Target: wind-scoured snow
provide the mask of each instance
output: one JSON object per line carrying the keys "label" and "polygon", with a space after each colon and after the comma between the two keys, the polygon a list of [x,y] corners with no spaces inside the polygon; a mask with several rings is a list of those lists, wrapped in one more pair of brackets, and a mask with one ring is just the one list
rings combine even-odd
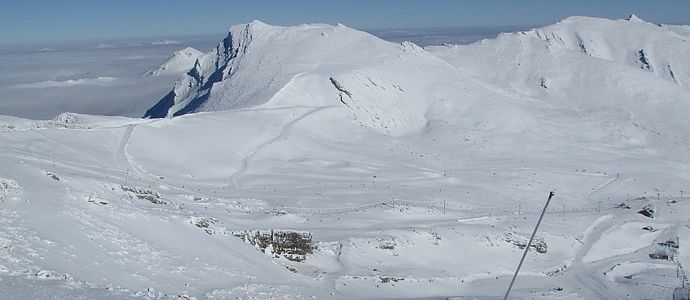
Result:
{"label": "wind-scoured snow", "polygon": [[[688,47],[677,32],[636,19],[614,20],[574,17],[551,26],[462,46],[420,47],[412,43],[391,43],[342,25],[309,24],[284,28],[256,22],[234,26],[217,48],[199,57],[166,97],[147,112],[147,120],[66,113],[46,122],[0,115],[0,298],[19,298],[379,299],[471,297],[479,299],[502,297],[550,190],[556,193],[511,295],[531,299],[668,299],[680,285],[688,263],[687,184],[690,179],[690,102],[681,64],[675,81],[656,73],[661,65],[687,59]],[[637,212],[646,207],[654,207],[653,219]],[[586,52],[578,45],[576,35],[585,41]]]}

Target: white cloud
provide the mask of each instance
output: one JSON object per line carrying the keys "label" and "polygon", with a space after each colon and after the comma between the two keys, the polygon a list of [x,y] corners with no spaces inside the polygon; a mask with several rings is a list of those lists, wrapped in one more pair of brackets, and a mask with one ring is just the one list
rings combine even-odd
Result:
{"label": "white cloud", "polygon": [[25,84],[20,84],[12,86],[15,88],[22,89],[44,88],[61,87],[66,87],[88,85],[102,86],[111,85],[119,79],[112,77],[99,77],[95,78],[87,78],[73,79],[62,81],[44,81]]}
{"label": "white cloud", "polygon": [[151,42],[151,45],[168,45],[181,44],[181,42],[174,40],[163,40],[159,41],[155,41]]}
{"label": "white cloud", "polygon": [[147,59],[147,56],[143,55],[131,55],[127,56],[123,56],[122,59],[127,60],[142,60]]}
{"label": "white cloud", "polygon": [[107,49],[114,48],[117,46],[110,44],[103,43],[96,45],[95,49]]}

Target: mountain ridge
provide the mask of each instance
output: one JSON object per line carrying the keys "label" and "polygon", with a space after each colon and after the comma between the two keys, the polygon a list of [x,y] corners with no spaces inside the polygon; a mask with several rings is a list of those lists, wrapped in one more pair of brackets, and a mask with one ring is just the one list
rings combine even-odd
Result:
{"label": "mountain ridge", "polygon": [[[395,44],[383,41],[369,34],[351,29],[343,25],[307,24],[293,27],[278,27],[255,22],[232,27],[227,37],[213,50],[200,59],[197,65],[180,78],[171,92],[146,113],[145,117],[170,117],[198,111],[209,111],[261,106],[341,106],[348,110],[355,122],[387,131],[408,126],[418,127],[424,124],[425,101],[419,90],[410,80],[414,71],[404,67],[406,62],[411,62],[420,69],[431,69],[427,65],[448,69],[453,68],[412,43]],[[368,45],[368,50],[355,53],[351,50],[363,45]],[[414,100],[410,93],[417,93],[421,100]],[[296,97],[286,95],[295,92],[303,94]],[[395,114],[393,118],[387,118],[386,114]],[[400,70],[409,76],[400,76]],[[340,90],[333,82],[339,82]]]}
{"label": "mountain ridge", "polygon": [[[320,36],[327,40],[327,33],[334,35],[337,43],[353,43],[346,40],[356,35],[370,45],[378,45],[380,52],[389,52],[393,55],[399,55],[403,48],[413,49],[416,45],[408,43],[393,51],[390,46],[379,46],[387,43],[365,33],[348,28],[344,25],[306,24],[290,27],[272,26],[258,21],[231,27],[226,38],[213,50],[206,55],[175,83],[175,88],[145,113],[145,117],[170,117],[198,111],[220,110],[263,105],[271,101],[294,79],[311,74],[332,72],[349,73],[346,65],[341,71],[329,70],[322,67],[325,61],[334,60],[328,54],[337,53],[337,48],[319,42],[314,36]],[[667,26],[650,24],[634,15],[626,20],[612,20],[597,18],[573,16],[551,25],[523,32],[502,34],[495,40],[499,41],[521,36],[540,39],[551,52],[560,49],[575,50],[589,56],[636,67],[684,87],[690,86],[690,69],[682,63],[690,54],[688,47],[684,47],[685,40]],[[349,69],[355,69],[359,61],[370,60],[362,56],[341,54],[341,58],[352,65]],[[322,58],[310,61],[300,56],[300,51],[306,51],[309,55]],[[296,48],[295,55],[284,55],[282,48]],[[428,47],[424,49],[417,47],[419,53],[433,52],[439,47]],[[321,74],[320,84],[334,77],[327,74]],[[310,41],[310,46],[304,47],[295,41],[301,39]],[[479,42],[468,46],[453,46],[462,49],[467,49],[485,42]],[[600,28],[605,32],[599,33],[593,28]],[[465,67],[451,63],[456,69]],[[258,41],[251,41],[256,33]],[[447,56],[441,55],[442,60],[448,60]],[[287,64],[289,69],[284,69],[282,64]],[[283,38],[290,35],[294,40]],[[621,31],[629,33],[614,34]],[[259,70],[267,74],[258,74]],[[270,37],[275,40],[266,41]]]}

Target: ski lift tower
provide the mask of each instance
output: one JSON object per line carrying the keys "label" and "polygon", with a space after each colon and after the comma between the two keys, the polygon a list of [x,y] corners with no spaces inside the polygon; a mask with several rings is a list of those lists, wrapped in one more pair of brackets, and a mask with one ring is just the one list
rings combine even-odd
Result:
{"label": "ski lift tower", "polygon": [[530,248],[534,238],[545,214],[547,208],[555,193],[551,191],[539,218],[536,224],[533,232],[526,246],[520,261],[507,290],[503,299],[507,300],[511,290],[520,270],[526,256]]}

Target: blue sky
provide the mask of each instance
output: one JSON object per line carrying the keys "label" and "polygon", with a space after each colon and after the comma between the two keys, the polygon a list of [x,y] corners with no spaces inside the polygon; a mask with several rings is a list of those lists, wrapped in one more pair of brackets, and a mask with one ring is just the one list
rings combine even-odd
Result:
{"label": "blue sky", "polygon": [[287,25],[312,22],[343,23],[351,27],[362,29],[510,25],[539,25],[552,23],[571,15],[582,15],[615,18],[622,18],[634,13],[646,20],[657,23],[690,23],[690,0],[467,0],[281,0],[277,1],[259,0],[213,0],[203,1],[181,0],[0,0],[0,43],[11,43],[27,41],[131,37],[136,36],[154,36],[224,32],[230,25],[258,19],[270,24]]}

